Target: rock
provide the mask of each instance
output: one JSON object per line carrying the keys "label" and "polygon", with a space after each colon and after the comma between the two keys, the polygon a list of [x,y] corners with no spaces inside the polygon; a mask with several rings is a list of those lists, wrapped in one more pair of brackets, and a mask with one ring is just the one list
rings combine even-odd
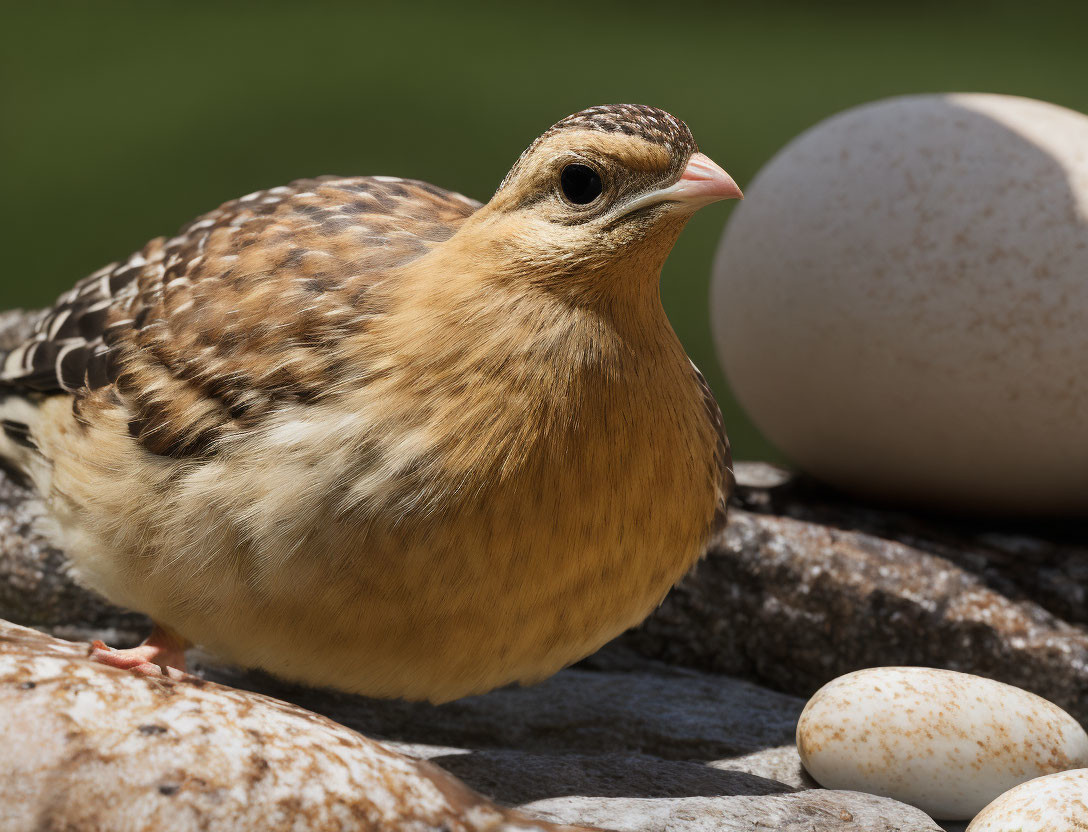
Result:
{"label": "rock", "polygon": [[874,832],[881,829],[890,832],[939,832],[940,827],[920,811],[886,799],[858,793],[817,790],[795,794],[758,798],[706,798],[651,800],[630,798],[609,800],[587,797],[559,798],[527,805],[526,810],[557,822],[576,817],[588,824],[605,826],[624,832],[721,832],[760,830],[775,830],[779,832],[824,832],[828,830],[850,830],[854,832]]}
{"label": "rock", "polygon": [[85,649],[6,623],[0,625],[0,712],[0,825],[7,832],[43,830],[273,830],[298,828],[356,830],[543,830],[557,828],[494,805],[430,763],[411,760],[330,721],[284,702],[211,684],[143,678],[88,662]]}
{"label": "rock", "polygon": [[625,646],[667,662],[746,678],[806,697],[831,679],[868,666],[903,665],[941,667],[993,678],[1033,692],[1060,705],[1082,723],[1088,722],[1088,608],[1076,606],[1088,587],[1088,548],[1081,521],[1039,523],[917,515],[856,503],[806,480],[742,463],[736,467],[741,486],[727,530],[713,543],[707,556],[645,623],[620,639]]}
{"label": "rock", "polygon": [[855,672],[829,682],[810,699],[797,724],[797,748],[807,771],[825,787],[885,795],[918,807],[937,819],[970,820],[997,796],[1033,778],[1088,765],[1088,735],[1066,712],[1032,693],[982,677],[945,670],[914,667],[880,667]]}
{"label": "rock", "polygon": [[533,753],[598,754],[646,753],[665,760],[720,761],[792,743],[797,719],[805,703],[799,698],[770,691],[747,682],[664,665],[636,657],[621,669],[596,670],[593,663],[570,669],[529,688],[514,686],[436,706],[392,700],[370,699],[287,683],[262,674],[207,662],[200,671],[208,679],[289,700],[372,737],[402,742],[483,749],[515,749]]}
{"label": "rock", "polygon": [[[613,828],[642,829],[717,823],[722,830],[752,828],[727,824],[723,818],[756,818],[774,828],[789,828],[788,813],[821,819],[816,829],[937,829],[919,813],[893,801],[814,790],[792,745],[792,730],[803,701],[730,678],[646,659],[647,651],[696,668],[737,671],[807,695],[820,684],[821,675],[835,676],[871,656],[870,665],[902,661],[906,644],[927,644],[948,625],[924,580],[904,594],[906,609],[916,611],[892,639],[881,617],[895,595],[896,576],[912,576],[908,558],[928,558],[961,583],[973,581],[1003,609],[1022,610],[1027,602],[1010,600],[988,586],[992,581],[1007,589],[1033,574],[996,545],[1046,552],[1053,570],[1067,570],[1078,545],[1031,535],[1020,529],[986,534],[839,501],[775,469],[738,466],[743,483],[762,476],[761,487],[743,487],[733,530],[743,545],[728,556],[748,564],[768,555],[759,546],[771,547],[779,573],[734,585],[721,544],[647,626],[539,687],[502,690],[438,707],[372,700],[304,688],[204,659],[202,671],[208,679],[290,700],[414,756],[429,758],[493,797],[554,818],[583,818],[588,824],[607,814]],[[131,640],[138,639],[143,618],[116,610],[77,587],[57,565],[62,558],[36,539],[28,522],[13,527],[0,559],[0,605],[42,628],[86,637],[120,631]],[[847,548],[856,558],[896,544],[908,559],[881,576],[878,562],[866,580],[886,580],[888,604],[875,603],[851,583],[848,557],[839,576],[824,565],[805,619],[791,620],[782,581],[805,580],[801,564],[838,549],[801,544],[857,534],[837,531],[850,523],[871,530],[868,547]],[[1034,625],[1074,642],[1081,634],[1027,603]],[[1058,648],[1046,655],[1060,680],[1077,659]],[[22,510],[30,494],[0,479],[0,488],[12,488],[7,516]],[[1036,580],[1032,585],[1054,609],[1071,600]],[[949,559],[958,552],[967,564],[981,552],[985,581]],[[1029,641],[991,659],[996,666],[1033,648]],[[827,618],[840,623],[832,638],[810,624]],[[774,538],[773,529],[792,525],[806,534]],[[1005,636],[990,622],[988,645],[1003,645]],[[877,643],[849,633],[869,626]],[[914,553],[920,539],[939,554]],[[1054,687],[1053,676],[1036,672],[1043,687]],[[866,827],[847,818],[865,818]]]}
{"label": "rock", "polygon": [[571,796],[592,796],[595,800],[672,799],[684,801],[708,796],[725,801],[811,789],[814,783],[804,775],[791,739],[803,701],[741,681],[668,666],[613,648],[532,688],[512,687],[442,705],[370,699],[283,683],[266,675],[208,663],[200,669],[205,677],[268,693],[315,710],[409,755],[430,759],[500,803],[525,806]]}
{"label": "rock", "polygon": [[[385,738],[380,744],[297,705],[205,681],[181,682],[142,678],[87,662],[85,648],[11,625],[0,624],[0,750],[0,827],[7,830],[54,828],[129,830],[184,827],[274,832],[298,822],[313,830],[335,815],[346,828],[398,829],[413,821],[421,828],[475,829],[554,828],[548,823],[590,823],[616,830],[748,830],[756,828],[938,832],[939,828],[918,811],[881,797],[799,788],[748,771],[797,777],[799,760],[782,749],[802,702],[743,682],[667,667],[620,651],[584,668],[568,670],[538,687],[506,689],[437,707],[308,689],[200,659],[199,673],[293,699]],[[499,808],[432,764],[409,760],[404,754],[428,759],[526,814]]]}
{"label": "rock", "polygon": [[799,789],[811,789],[819,784],[806,772],[800,759],[796,743],[761,750],[753,753],[711,762],[707,765],[725,770],[741,771],[758,776],[768,778]]}

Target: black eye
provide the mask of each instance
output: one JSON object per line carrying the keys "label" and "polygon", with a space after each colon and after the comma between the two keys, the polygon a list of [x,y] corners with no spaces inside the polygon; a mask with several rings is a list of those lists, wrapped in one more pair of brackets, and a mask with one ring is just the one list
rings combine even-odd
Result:
{"label": "black eye", "polygon": [[588,166],[580,164],[570,164],[563,168],[560,179],[560,183],[564,194],[568,200],[577,205],[585,205],[592,202],[601,195],[603,188],[602,180],[597,172]]}

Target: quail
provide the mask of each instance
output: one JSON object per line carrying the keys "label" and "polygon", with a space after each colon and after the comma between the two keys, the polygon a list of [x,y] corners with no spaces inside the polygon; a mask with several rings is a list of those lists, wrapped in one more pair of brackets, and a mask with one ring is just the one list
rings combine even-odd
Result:
{"label": "quail", "polygon": [[421,181],[389,177],[321,177],[242,196],[85,278],[35,319],[32,335],[5,356],[0,375],[0,456],[31,479],[44,505],[48,533],[69,557],[77,580],[115,603],[150,615],[156,627],[143,646],[118,651],[96,642],[91,655],[103,663],[148,674],[184,670],[184,650],[194,642],[226,660],[301,682],[376,696],[445,701],[514,682],[533,683],[578,660],[647,616],[696,561],[723,520],[731,484],[730,455],[718,405],[667,321],[658,293],[661,268],[683,226],[698,207],[742,194],[729,175],[700,151],[685,123],[661,110],[637,104],[586,108],[556,123],[525,150],[486,205]]}

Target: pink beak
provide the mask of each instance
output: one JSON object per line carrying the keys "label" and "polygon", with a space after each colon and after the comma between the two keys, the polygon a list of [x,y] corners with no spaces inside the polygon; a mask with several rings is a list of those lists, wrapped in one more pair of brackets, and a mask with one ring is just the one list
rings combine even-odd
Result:
{"label": "pink beak", "polygon": [[698,152],[692,155],[677,184],[681,186],[677,192],[683,200],[697,202],[701,205],[724,199],[743,199],[742,191],[729,174],[705,154]]}
{"label": "pink beak", "polygon": [[706,205],[724,199],[743,199],[743,193],[729,174],[703,153],[695,153],[690,158],[679,179],[670,186],[645,193],[623,206],[623,212],[629,212],[648,205],[669,202],[675,204],[680,210],[693,211]]}

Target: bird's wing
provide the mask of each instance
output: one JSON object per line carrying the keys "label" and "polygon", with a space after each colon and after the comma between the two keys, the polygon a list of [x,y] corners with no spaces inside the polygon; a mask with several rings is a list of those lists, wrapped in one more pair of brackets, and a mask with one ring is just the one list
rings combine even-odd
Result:
{"label": "bird's wing", "polygon": [[389,177],[323,177],[246,195],[194,220],[169,239],[156,238],[125,262],[112,264],[85,278],[37,318],[32,335],[7,354],[0,369],[0,383],[7,391],[28,394],[75,394],[77,409],[81,395],[111,387],[133,412],[130,430],[153,452],[174,456],[204,453],[229,422],[240,423],[284,399],[306,400],[319,396],[337,370],[336,342],[346,334],[358,331],[374,313],[372,289],[391,273],[449,237],[481,203],[426,183]]}
{"label": "bird's wing", "polygon": [[735,482],[730,444],[725,429],[723,417],[715,397],[705,377],[695,364],[691,362],[696,380],[702,394],[707,415],[715,430],[717,439],[715,455],[720,477],[719,496],[718,503],[710,531],[711,536],[716,536],[726,525],[728,499],[735,490]]}

